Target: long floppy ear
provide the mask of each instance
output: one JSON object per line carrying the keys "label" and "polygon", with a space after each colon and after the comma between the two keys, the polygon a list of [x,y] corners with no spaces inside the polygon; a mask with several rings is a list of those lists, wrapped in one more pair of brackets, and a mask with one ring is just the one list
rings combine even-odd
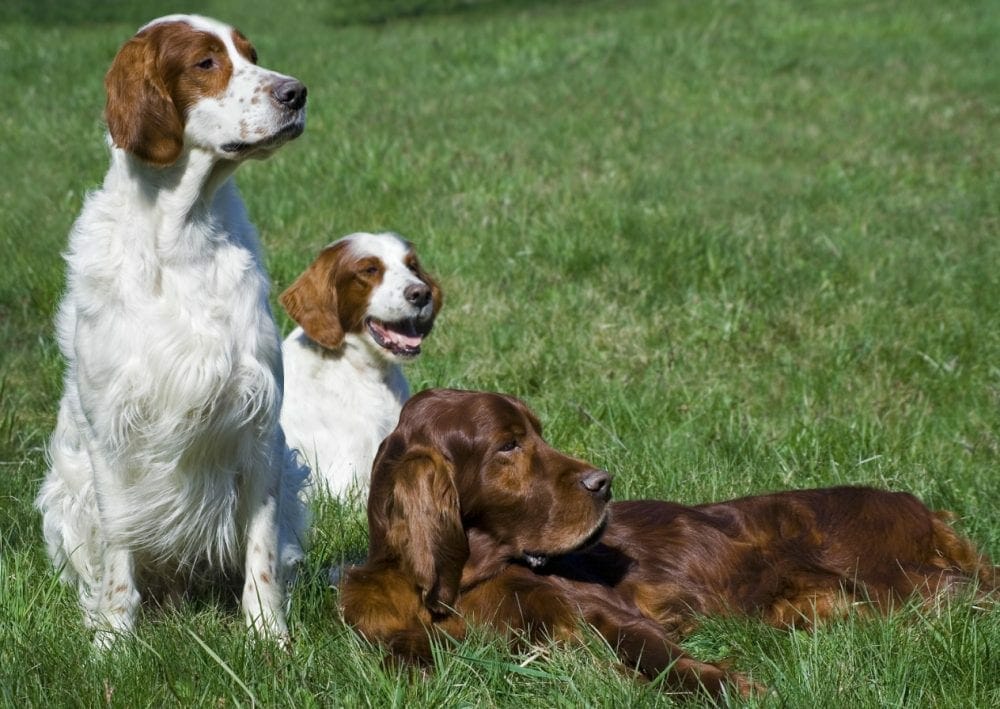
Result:
{"label": "long floppy ear", "polygon": [[105,115],[108,128],[115,145],[149,163],[162,167],[174,164],[183,149],[183,120],[166,87],[157,67],[156,27],[129,40],[117,54],[105,78],[107,101]]}
{"label": "long floppy ear", "polygon": [[344,341],[345,332],[340,321],[337,294],[332,271],[336,266],[339,249],[335,246],[323,251],[313,262],[279,297],[279,301],[291,318],[301,326],[310,339],[328,349],[338,349]]}
{"label": "long floppy ear", "polygon": [[400,459],[390,459],[383,450],[373,475],[373,488],[369,503],[369,514],[372,551],[381,555],[397,557],[420,589],[424,606],[434,614],[448,614],[458,595],[463,567],[469,555],[468,541],[461,521],[459,500],[452,465],[437,451],[422,444],[408,449]]}

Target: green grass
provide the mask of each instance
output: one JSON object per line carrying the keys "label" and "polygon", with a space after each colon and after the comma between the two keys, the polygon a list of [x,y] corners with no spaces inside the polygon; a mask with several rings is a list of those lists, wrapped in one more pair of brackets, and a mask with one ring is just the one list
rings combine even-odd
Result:
{"label": "green grass", "polygon": [[[422,359],[408,370],[413,387],[448,386],[504,390],[522,397],[541,415],[550,441],[613,471],[617,498],[652,496],[692,502],[793,487],[855,483],[904,489],[959,514],[958,526],[994,557],[1000,557],[1000,80],[1000,15],[992,2],[537,2],[388,0],[332,3],[216,0],[201,11],[237,23],[256,42],[263,64],[295,74],[309,85],[309,127],[302,138],[267,163],[243,167],[237,178],[263,239],[276,294],[294,278],[320,246],[352,230],[394,229],[410,237],[445,288],[446,306]],[[238,611],[204,600],[143,618],[136,639],[111,656],[92,658],[72,592],[58,584],[44,554],[33,498],[45,469],[43,447],[56,415],[62,364],[53,342],[52,316],[64,282],[60,252],[85,193],[99,183],[108,162],[102,138],[103,75],[117,47],[143,22],[176,7],[160,2],[12,1],[0,8],[0,254],[0,703],[6,705],[587,706],[668,704],[673,700],[610,669],[608,648],[540,649],[515,657],[487,636],[442,651],[435,674],[415,678],[383,668],[378,655],[342,626],[321,569],[327,562],[363,557],[367,531],[357,507],[321,506],[307,571],[292,598],[293,653],[247,644]],[[849,620],[811,635],[773,631],[752,622],[710,621],[688,644],[701,658],[725,658],[776,691],[767,702],[789,706],[1000,706],[1000,614],[955,606],[932,613],[908,612],[884,621]]]}

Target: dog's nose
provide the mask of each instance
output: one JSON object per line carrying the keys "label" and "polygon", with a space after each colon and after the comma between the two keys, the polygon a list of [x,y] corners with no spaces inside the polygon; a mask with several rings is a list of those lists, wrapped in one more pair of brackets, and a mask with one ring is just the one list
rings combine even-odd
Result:
{"label": "dog's nose", "polygon": [[297,80],[292,78],[286,78],[277,82],[272,88],[272,95],[278,103],[293,110],[301,109],[306,104],[307,90],[304,84]]}
{"label": "dog's nose", "polygon": [[580,481],[581,485],[593,495],[596,497],[606,500],[610,498],[611,486],[611,476],[607,471],[601,470],[591,470],[584,474]]}
{"label": "dog's nose", "polygon": [[431,298],[431,291],[430,287],[423,283],[414,283],[407,286],[404,290],[404,297],[410,303],[418,307],[422,307],[428,303]]}

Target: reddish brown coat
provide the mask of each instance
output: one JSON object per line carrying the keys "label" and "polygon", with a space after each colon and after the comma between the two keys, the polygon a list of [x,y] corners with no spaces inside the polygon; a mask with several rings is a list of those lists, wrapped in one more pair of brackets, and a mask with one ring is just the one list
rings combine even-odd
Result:
{"label": "reddish brown coat", "polygon": [[370,545],[367,563],[348,572],[340,594],[346,621],[369,639],[386,645],[397,658],[430,661],[430,631],[462,639],[468,621],[493,627],[513,639],[576,638],[582,621],[593,626],[618,652],[623,662],[651,679],[666,671],[667,687],[721,694],[727,686],[745,695],[755,687],[745,676],[692,658],[675,643],[701,615],[745,614],[781,626],[813,624],[856,605],[886,611],[914,595],[925,598],[975,582],[983,594],[994,588],[997,574],[990,562],[912,495],[853,487],[790,491],[692,507],[659,501],[609,502],[610,482],[605,473],[551,448],[542,438],[538,419],[517,399],[488,393],[436,390],[416,395],[403,409],[397,429],[385,442],[374,464],[369,502]]}

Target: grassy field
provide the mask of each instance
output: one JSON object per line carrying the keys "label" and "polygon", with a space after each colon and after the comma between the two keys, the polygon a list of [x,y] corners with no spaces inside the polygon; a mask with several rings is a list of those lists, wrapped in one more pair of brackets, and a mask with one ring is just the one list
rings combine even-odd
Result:
{"label": "grassy field", "polygon": [[[237,23],[258,46],[262,64],[294,74],[309,86],[309,124],[305,135],[271,161],[246,165],[237,178],[264,243],[277,294],[322,245],[350,231],[393,229],[412,239],[446,291],[446,306],[421,360],[408,370],[414,390],[446,386],[503,390],[521,396],[540,414],[551,442],[611,470],[617,498],[658,497],[693,502],[794,487],[854,483],[908,490],[959,515],[958,527],[1000,559],[1000,16],[994,2],[730,2],[542,2],[381,0],[341,2],[216,0],[200,11]],[[513,656],[487,636],[442,653],[434,673],[420,679],[391,671],[341,623],[321,569],[332,561],[361,559],[367,546],[364,518],[357,506],[320,505],[306,572],[293,594],[291,654],[248,643],[237,610],[205,599],[143,618],[137,637],[111,656],[92,657],[72,591],[59,585],[44,555],[33,499],[45,469],[43,446],[54,422],[62,368],[51,325],[63,282],[61,250],[86,191],[98,185],[108,162],[102,135],[103,75],[118,46],[144,21],[178,7],[164,2],[6,1],[0,13],[0,460],[0,703],[7,706],[188,705],[548,707],[670,705],[672,698],[610,669],[608,648],[539,649]],[[775,690],[763,703],[793,707],[1000,707],[1000,613],[957,605],[932,613],[909,611],[884,621],[847,620],[811,635],[773,631],[754,622],[710,621],[686,644],[702,659],[725,659]]]}

